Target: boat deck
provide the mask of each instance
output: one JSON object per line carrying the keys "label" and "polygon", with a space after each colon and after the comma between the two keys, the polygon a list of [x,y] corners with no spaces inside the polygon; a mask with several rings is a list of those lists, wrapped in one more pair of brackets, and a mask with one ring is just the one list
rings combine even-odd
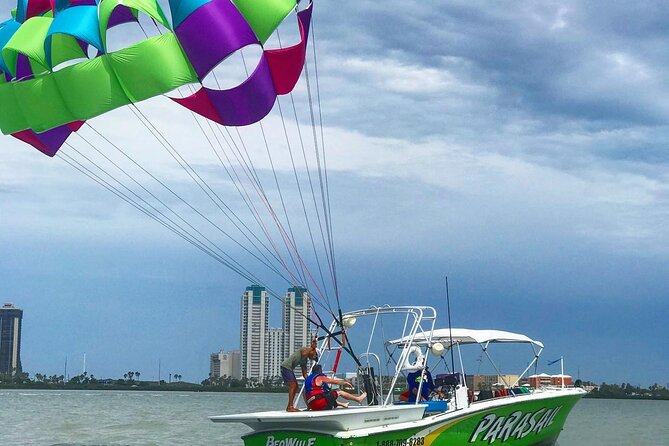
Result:
{"label": "boat deck", "polygon": [[216,423],[242,423],[257,431],[262,431],[275,429],[298,430],[317,430],[324,433],[346,431],[419,420],[423,418],[426,407],[425,405],[401,405],[397,406],[354,406],[327,411],[305,411],[297,412],[273,411],[215,416],[210,417],[210,420]]}

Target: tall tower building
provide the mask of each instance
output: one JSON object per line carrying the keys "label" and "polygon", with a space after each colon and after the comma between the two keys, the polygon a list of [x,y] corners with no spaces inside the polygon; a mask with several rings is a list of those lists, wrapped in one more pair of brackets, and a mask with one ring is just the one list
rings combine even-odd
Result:
{"label": "tall tower building", "polygon": [[310,330],[310,324],[309,320],[311,309],[311,300],[308,292],[305,288],[299,287],[293,287],[288,289],[283,301],[283,308],[284,358],[301,348],[310,345],[312,334]]}
{"label": "tall tower building", "polygon": [[22,372],[20,356],[21,333],[21,329],[23,313],[22,309],[16,307],[12,304],[7,303],[0,308],[0,374],[14,375]]}
{"label": "tall tower building", "polygon": [[279,328],[270,328],[267,333],[267,361],[266,376],[270,378],[280,376],[281,374],[280,368],[281,364],[285,358],[283,349],[284,343],[284,331]]}
{"label": "tall tower building", "polygon": [[266,339],[269,323],[269,301],[265,287],[254,285],[247,287],[241,298],[240,337],[241,369],[241,377],[262,379],[266,376],[267,358],[267,344]]}

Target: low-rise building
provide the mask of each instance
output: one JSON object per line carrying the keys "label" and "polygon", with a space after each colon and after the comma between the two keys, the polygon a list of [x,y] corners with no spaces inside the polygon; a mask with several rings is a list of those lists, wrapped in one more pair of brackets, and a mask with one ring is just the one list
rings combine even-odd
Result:
{"label": "low-rise building", "polygon": [[551,375],[550,375],[544,373],[532,375],[528,377],[528,382],[532,388],[536,388],[553,385]]}
{"label": "low-rise building", "polygon": [[467,387],[475,391],[482,390],[488,390],[493,388],[494,386],[499,385],[506,387],[518,385],[519,375],[515,374],[494,374],[490,375],[469,375],[466,377]]}
{"label": "low-rise building", "polygon": [[236,379],[241,379],[241,356],[239,351],[226,352],[221,350],[221,351],[212,354],[210,360],[210,377],[215,378],[228,377]]}

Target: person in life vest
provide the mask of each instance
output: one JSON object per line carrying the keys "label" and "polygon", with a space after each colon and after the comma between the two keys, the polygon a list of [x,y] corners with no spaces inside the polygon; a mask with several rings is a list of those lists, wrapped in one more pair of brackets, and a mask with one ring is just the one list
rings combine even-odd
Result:
{"label": "person in life vest", "polygon": [[322,371],[322,367],[319,363],[313,366],[311,373],[305,380],[305,398],[309,409],[316,411],[333,409],[337,407],[348,407],[348,403],[338,401],[337,397],[341,397],[347,400],[354,401],[361,403],[367,395],[366,392],[356,396],[341,390],[335,391],[330,389],[328,384],[335,384],[344,386],[346,388],[352,389],[353,385],[348,381],[341,379],[332,379],[327,377]]}
{"label": "person in life vest", "polygon": [[297,380],[293,370],[299,366],[301,369],[302,374],[305,379],[307,378],[307,362],[310,358],[313,362],[319,358],[316,350],[317,342],[317,337],[314,337],[310,347],[304,347],[291,354],[281,365],[281,375],[284,381],[289,387],[289,397],[287,409],[288,412],[299,412],[299,409],[294,407],[294,401],[298,386]]}

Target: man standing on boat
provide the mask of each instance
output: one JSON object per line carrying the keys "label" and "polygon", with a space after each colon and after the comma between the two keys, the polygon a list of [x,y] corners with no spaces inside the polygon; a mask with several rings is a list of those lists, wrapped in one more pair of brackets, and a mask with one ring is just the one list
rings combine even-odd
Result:
{"label": "man standing on boat", "polygon": [[302,374],[305,379],[307,378],[307,361],[310,359],[315,362],[318,358],[316,349],[317,343],[317,337],[314,337],[310,347],[304,347],[299,349],[289,356],[281,365],[281,375],[284,381],[289,387],[289,396],[288,405],[286,411],[291,412],[298,412],[299,410],[293,406],[298,386],[297,380],[294,371],[294,369],[300,366]]}

